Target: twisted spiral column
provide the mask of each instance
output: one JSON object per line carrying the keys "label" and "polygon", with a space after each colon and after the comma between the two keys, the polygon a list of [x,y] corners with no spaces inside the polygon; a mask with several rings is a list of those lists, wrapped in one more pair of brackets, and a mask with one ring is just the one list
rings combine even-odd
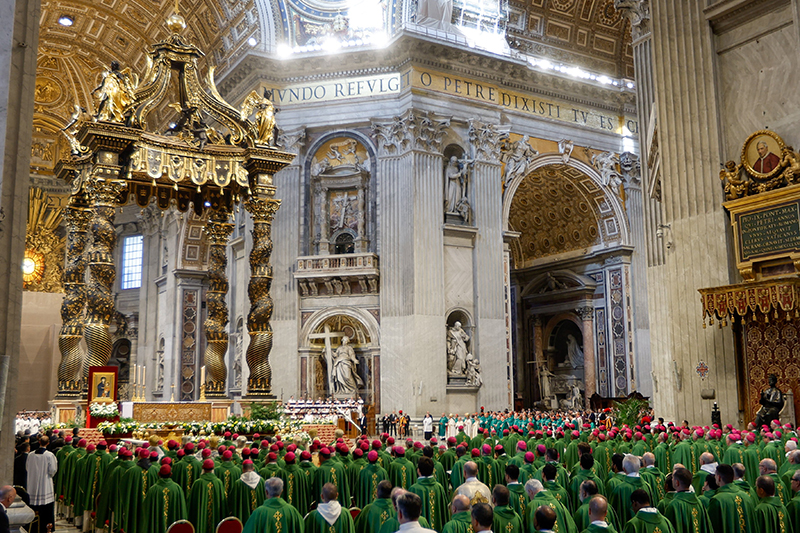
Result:
{"label": "twisted spiral column", "polygon": [[227,370],[224,357],[227,352],[229,339],[226,327],[228,320],[228,309],[226,300],[229,284],[226,274],[227,260],[227,244],[233,230],[233,224],[229,222],[231,213],[223,207],[218,210],[212,210],[206,225],[206,232],[209,243],[210,254],[208,271],[209,283],[206,299],[208,315],[204,325],[207,344],[204,359],[207,371],[206,398],[226,398],[226,386]]}
{"label": "twisted spiral column", "polygon": [[69,205],[65,211],[65,223],[67,235],[66,255],[64,273],[64,284],[65,294],[61,307],[62,326],[59,335],[58,344],[61,355],[61,360],[57,374],[58,379],[57,398],[66,398],[80,396],[81,390],[81,372],[85,356],[80,345],[83,334],[83,314],[86,301],[85,273],[86,269],[86,258],[84,254],[87,241],[87,232],[93,213],[85,205],[85,198],[81,195],[71,197]]}
{"label": "twisted spiral column", "polygon": [[92,245],[88,253],[90,276],[86,294],[87,313],[83,333],[88,351],[88,356],[83,369],[84,385],[88,375],[88,369],[92,366],[106,366],[110,358],[112,345],[109,325],[115,313],[113,286],[116,276],[113,254],[116,245],[117,237],[114,226],[115,210],[117,199],[125,186],[123,181],[101,177],[104,173],[114,175],[115,171],[106,167],[98,167],[88,184],[93,214],[91,222]]}
{"label": "twisted spiral column", "polygon": [[271,225],[275,214],[279,208],[281,201],[273,198],[274,188],[257,189],[244,203],[245,207],[252,216],[254,225],[252,232],[253,240],[253,247],[249,256],[251,272],[251,276],[248,287],[248,294],[251,306],[248,316],[248,331],[251,339],[246,354],[246,359],[250,372],[247,395],[251,397],[271,397],[271,368],[269,362],[269,355],[271,351],[273,334],[270,322],[274,306],[270,291],[273,275],[270,258],[272,252]]}

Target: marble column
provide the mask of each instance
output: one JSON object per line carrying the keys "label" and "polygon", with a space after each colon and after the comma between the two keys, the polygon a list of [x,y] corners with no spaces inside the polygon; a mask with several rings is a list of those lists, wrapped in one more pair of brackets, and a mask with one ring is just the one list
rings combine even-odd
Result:
{"label": "marble column", "polygon": [[40,0],[17,0],[0,3],[0,71],[0,170],[0,414],[2,421],[0,432],[0,484],[12,484],[14,449],[14,421],[18,406],[16,402],[20,345],[22,293],[22,274],[21,267],[25,247],[35,80],[36,73],[40,14]]}
{"label": "marble column", "polygon": [[584,365],[585,404],[588,409],[591,397],[597,392],[596,364],[594,350],[595,345],[594,336],[594,308],[591,306],[585,306],[577,309],[576,311],[582,320],[581,331],[583,339]]}

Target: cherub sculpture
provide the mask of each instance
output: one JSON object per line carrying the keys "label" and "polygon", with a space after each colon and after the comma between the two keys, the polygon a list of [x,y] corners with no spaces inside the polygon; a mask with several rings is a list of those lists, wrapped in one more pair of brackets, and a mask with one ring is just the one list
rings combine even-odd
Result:
{"label": "cherub sculpture", "polygon": [[276,123],[275,116],[278,110],[269,98],[270,92],[264,88],[263,96],[259,96],[255,90],[249,94],[242,105],[241,112],[241,119],[246,121],[255,111],[255,134],[256,132],[255,144],[263,146],[270,146],[274,145]]}
{"label": "cherub sculpture", "polygon": [[741,164],[737,165],[734,161],[730,160],[725,163],[724,168],[720,170],[720,179],[724,185],[724,191],[726,195],[726,200],[733,200],[747,195],[748,182],[740,178]]}

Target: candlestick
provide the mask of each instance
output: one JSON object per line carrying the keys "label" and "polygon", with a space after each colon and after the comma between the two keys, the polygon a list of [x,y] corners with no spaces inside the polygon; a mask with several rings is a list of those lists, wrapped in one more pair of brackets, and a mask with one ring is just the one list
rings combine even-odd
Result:
{"label": "candlestick", "polygon": [[204,401],[206,400],[205,391],[206,393],[205,372],[205,366],[204,364],[201,368],[200,399],[200,401]]}

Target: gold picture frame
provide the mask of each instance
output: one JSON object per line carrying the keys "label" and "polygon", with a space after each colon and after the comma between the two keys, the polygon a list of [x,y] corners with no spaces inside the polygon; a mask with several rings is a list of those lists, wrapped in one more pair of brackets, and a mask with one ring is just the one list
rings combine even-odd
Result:
{"label": "gold picture frame", "polygon": [[112,372],[95,372],[92,376],[91,384],[92,402],[107,403],[115,403],[116,373]]}
{"label": "gold picture frame", "polygon": [[783,169],[781,162],[784,150],[786,146],[782,138],[776,133],[770,130],[758,130],[750,135],[746,140],[742,148],[741,161],[747,172],[754,178],[758,180],[767,180],[777,176]]}

